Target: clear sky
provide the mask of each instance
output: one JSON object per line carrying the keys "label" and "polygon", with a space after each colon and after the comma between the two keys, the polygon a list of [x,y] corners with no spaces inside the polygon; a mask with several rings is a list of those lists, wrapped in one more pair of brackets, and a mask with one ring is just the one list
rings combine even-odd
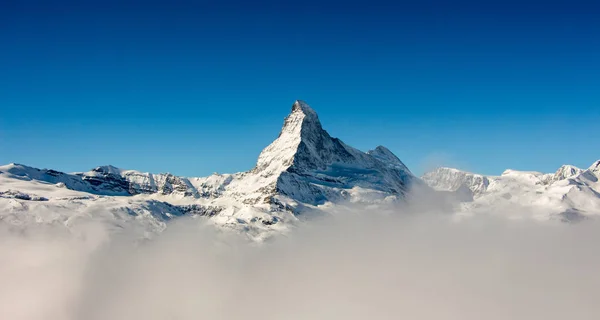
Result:
{"label": "clear sky", "polygon": [[111,164],[124,168],[191,176],[247,170],[253,166],[260,151],[275,138],[295,99],[306,100],[318,113],[325,128],[334,136],[364,151],[379,145],[387,146],[418,174],[435,165],[446,165],[487,174],[499,174],[505,169],[553,171],[564,162],[586,168],[600,157],[600,3],[571,1],[413,1],[409,4],[368,1],[163,1],[73,1],[3,1],[0,5],[0,164],[14,162],[66,171],[86,171],[98,165]]}

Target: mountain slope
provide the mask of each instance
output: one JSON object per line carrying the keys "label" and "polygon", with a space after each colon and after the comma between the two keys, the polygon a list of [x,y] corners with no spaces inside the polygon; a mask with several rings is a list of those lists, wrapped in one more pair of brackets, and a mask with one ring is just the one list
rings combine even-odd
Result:
{"label": "mountain slope", "polygon": [[67,227],[83,219],[102,219],[119,231],[125,223],[132,223],[144,230],[160,232],[169,220],[180,216],[208,217],[207,221],[222,228],[239,230],[258,241],[273,233],[285,232],[315,212],[322,212],[348,203],[369,205],[408,202],[426,210],[460,202],[457,209],[464,214],[496,211],[505,216],[521,216],[525,213],[536,218],[573,221],[600,214],[600,160],[585,170],[566,165],[551,174],[507,170],[500,176],[486,176],[448,168],[440,168],[426,174],[420,179],[414,176],[402,161],[382,145],[366,153],[347,145],[324,130],[316,112],[303,101],[295,101],[277,138],[261,152],[254,167],[249,171],[231,174],[215,174],[208,177],[187,178],[165,173],[155,174],[104,166],[97,167],[87,172],[65,173],[49,169],[38,169],[17,164],[0,166],[0,221],[18,225],[30,223],[58,223]]}
{"label": "mountain slope", "polygon": [[347,145],[337,138],[333,138],[323,129],[315,111],[302,101],[296,101],[289,116],[285,119],[283,127],[277,139],[260,153],[256,166],[251,171],[251,177],[240,181],[245,185],[252,185],[249,180],[259,181],[256,189],[271,196],[283,196],[304,204],[317,205],[329,201],[353,200],[351,189],[360,193],[359,189],[369,190],[362,193],[379,192],[386,195],[401,196],[406,193],[409,185],[415,178],[399,159],[388,150],[382,147],[370,153],[365,153]]}
{"label": "mountain slope", "polygon": [[436,190],[443,191],[455,191],[462,187],[469,188],[474,195],[480,195],[486,191],[490,183],[490,179],[485,176],[451,168],[441,167],[431,172],[425,173],[421,178],[423,181]]}
{"label": "mountain slope", "polygon": [[472,192],[473,198],[471,202],[465,202],[462,206],[462,210],[469,213],[485,211],[491,208],[515,215],[526,212],[542,219],[555,218],[571,221],[579,220],[583,218],[600,215],[600,172],[598,168],[600,161],[596,162],[586,170],[568,165],[561,166],[555,173],[547,173],[507,170],[499,176],[485,176],[448,168],[439,168],[423,175],[422,179],[433,188],[440,191],[454,192],[460,188],[467,188]]}
{"label": "mountain slope", "polygon": [[[111,166],[101,166],[83,173],[65,173],[47,169],[38,169],[16,164],[0,166],[0,202],[8,212],[25,212],[33,207],[74,207],[82,213],[93,204],[102,203],[111,211],[125,212],[136,216],[134,212],[146,212],[149,218],[159,224],[173,217],[189,214],[210,216],[212,222],[221,226],[242,230],[259,235],[266,230],[284,231],[298,220],[298,215],[304,212],[318,210],[321,205],[348,201],[357,202],[397,201],[403,199],[412,184],[423,185],[391,151],[381,146],[365,153],[347,145],[324,130],[315,111],[303,101],[295,101],[276,140],[262,151],[254,168],[246,172],[197,178],[178,177],[170,174],[154,174],[122,169]],[[37,192],[35,199],[45,199],[44,204],[37,203],[33,205],[26,203]]]}

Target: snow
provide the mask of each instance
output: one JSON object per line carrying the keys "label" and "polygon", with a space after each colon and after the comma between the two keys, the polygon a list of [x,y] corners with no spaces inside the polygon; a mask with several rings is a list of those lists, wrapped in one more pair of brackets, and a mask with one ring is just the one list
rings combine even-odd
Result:
{"label": "snow", "polygon": [[378,146],[373,150],[367,151],[367,155],[368,154],[374,157],[384,163],[394,168],[408,172],[411,172],[407,167],[397,156],[393,154],[390,150],[383,146]]}
{"label": "snow", "polygon": [[492,208],[503,213],[507,211],[518,212],[533,212],[533,218],[541,219],[579,220],[586,217],[600,216],[600,192],[599,173],[594,171],[594,164],[587,171],[571,165],[563,165],[554,173],[544,173],[533,171],[506,170],[499,176],[485,176],[448,168],[439,168],[423,175],[423,180],[435,189],[444,191],[455,192],[461,187],[465,187],[472,191],[475,199],[471,202],[466,202],[462,204],[461,208],[465,214],[488,211]]}
{"label": "snow", "polygon": [[442,167],[425,174],[420,178],[431,187],[439,191],[457,191],[461,186],[465,186],[471,190],[475,195],[480,194],[486,191],[490,183],[489,178],[482,175],[472,173],[451,168]]}
{"label": "snow", "polygon": [[588,170],[597,174],[600,173],[600,160],[596,160],[588,169]]}
{"label": "snow", "polygon": [[572,220],[583,216],[588,217],[600,214],[600,198],[599,193],[600,161],[596,162],[587,170],[565,165],[552,174],[507,170],[500,176],[486,176],[448,168],[439,168],[423,176],[422,180],[414,176],[402,161],[387,148],[380,146],[367,152],[360,151],[331,136],[323,128],[316,112],[305,101],[297,100],[292,106],[290,114],[286,117],[278,137],[260,153],[255,167],[248,171],[231,174],[216,174],[206,177],[180,177],[167,173],[157,174],[123,169],[108,165],[97,167],[87,172],[65,173],[47,169],[38,169],[14,163],[0,167],[0,219],[16,224],[31,223],[58,223],[66,227],[82,219],[100,219],[113,225],[117,230],[125,223],[134,223],[150,233],[162,231],[170,220],[185,215],[204,217],[207,222],[224,229],[242,232],[254,240],[261,241],[274,234],[285,233],[296,227],[306,213],[325,213],[336,207],[348,204],[365,206],[399,204],[420,197],[429,202],[435,202],[446,198],[448,194],[460,194],[460,214],[473,214],[493,207],[504,213],[517,212],[517,208],[526,208],[537,218],[545,219],[554,218]]}
{"label": "snow", "polygon": [[[317,114],[305,101],[297,100],[293,105],[276,140],[260,153],[255,167],[250,171],[232,174],[214,174],[208,177],[188,178],[175,176],[167,173],[155,174],[123,169],[108,165],[97,167],[87,172],[65,173],[13,164],[0,168],[7,179],[0,186],[5,195],[1,202],[11,196],[10,212],[27,211],[31,206],[24,202],[15,203],[13,189],[42,195],[48,198],[47,207],[72,207],[76,211],[83,212],[101,202],[109,212],[144,213],[137,215],[138,219],[148,218],[152,225],[161,225],[176,216],[192,213],[211,216],[210,221],[222,227],[241,230],[259,239],[270,232],[284,232],[298,220],[297,215],[304,211],[319,210],[319,206],[345,201],[369,203],[378,199],[402,199],[410,184],[418,180],[391,151],[381,146],[367,153],[355,149],[332,137],[323,129]],[[12,180],[29,181],[27,185],[13,186]],[[10,186],[12,194],[6,193],[5,188]],[[36,190],[42,184],[46,190]]]}

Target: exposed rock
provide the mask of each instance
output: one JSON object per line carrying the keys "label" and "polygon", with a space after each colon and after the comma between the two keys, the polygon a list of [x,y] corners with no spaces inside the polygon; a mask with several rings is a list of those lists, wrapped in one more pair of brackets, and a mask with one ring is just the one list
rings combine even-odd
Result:
{"label": "exposed rock", "polygon": [[44,197],[35,195],[29,194],[15,190],[8,190],[4,192],[0,192],[0,197],[5,198],[10,198],[23,200],[30,201],[48,201],[48,199]]}

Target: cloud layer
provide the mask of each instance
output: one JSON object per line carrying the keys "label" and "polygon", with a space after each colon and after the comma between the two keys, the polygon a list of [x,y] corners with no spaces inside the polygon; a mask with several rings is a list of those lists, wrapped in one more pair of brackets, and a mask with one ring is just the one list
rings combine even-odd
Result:
{"label": "cloud layer", "polygon": [[181,219],[151,240],[140,242],[136,234],[107,232],[106,225],[96,222],[83,223],[70,230],[58,225],[29,225],[16,228],[0,225],[0,305],[0,318],[32,320],[43,319],[89,320],[104,319],[312,319],[461,319],[580,319],[597,319],[600,309],[595,300],[600,294],[600,257],[596,254],[600,236],[598,223],[565,224],[499,220],[490,217],[455,220],[446,215],[366,212],[339,212],[334,215],[306,225],[285,236],[261,245],[246,242],[240,237],[215,231],[193,219]]}

